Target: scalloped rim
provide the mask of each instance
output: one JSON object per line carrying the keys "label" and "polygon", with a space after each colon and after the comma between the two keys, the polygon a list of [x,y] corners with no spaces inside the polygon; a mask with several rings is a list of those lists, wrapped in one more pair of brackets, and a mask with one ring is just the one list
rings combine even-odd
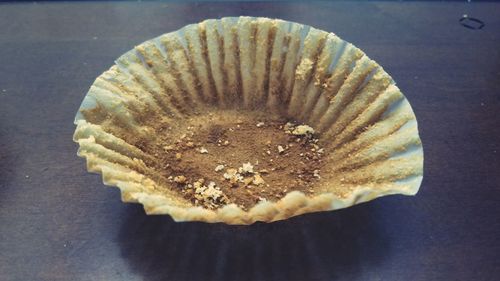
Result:
{"label": "scalloped rim", "polygon": [[313,196],[308,196],[301,192],[297,191],[290,192],[284,197],[278,201],[274,202],[267,201],[258,203],[248,211],[243,210],[234,204],[230,204],[220,209],[212,210],[201,207],[180,207],[172,205],[164,195],[148,193],[143,191],[136,190],[125,182],[114,180],[112,169],[104,169],[98,165],[93,165],[91,158],[83,155],[78,155],[86,159],[88,171],[102,175],[104,185],[117,187],[121,193],[121,201],[127,203],[138,203],[143,205],[145,212],[149,215],[170,215],[176,222],[197,221],[212,223],[222,222],[228,224],[244,225],[253,223],[258,221],[267,222],[277,221],[307,213],[336,210],[345,208],[384,196],[398,194],[411,196],[418,192],[423,176],[415,176],[409,182],[397,184],[387,188],[359,187],[351,192],[348,197],[342,198],[332,193],[324,193]]}

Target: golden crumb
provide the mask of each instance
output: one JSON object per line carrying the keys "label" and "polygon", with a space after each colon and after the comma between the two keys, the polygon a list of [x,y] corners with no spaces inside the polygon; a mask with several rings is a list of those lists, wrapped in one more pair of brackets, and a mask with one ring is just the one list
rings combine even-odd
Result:
{"label": "golden crumb", "polygon": [[178,183],[182,183],[181,184],[186,182],[187,178],[185,176],[181,175],[179,176],[174,177],[174,182]]}
{"label": "golden crumb", "polygon": [[265,183],[264,179],[259,175],[257,173],[255,176],[254,174],[253,183],[256,185],[261,185]]}
{"label": "golden crumb", "polygon": [[299,136],[315,134],[313,133],[315,132],[313,128],[307,125],[300,125],[296,127],[295,127],[292,132],[293,135],[299,135]]}

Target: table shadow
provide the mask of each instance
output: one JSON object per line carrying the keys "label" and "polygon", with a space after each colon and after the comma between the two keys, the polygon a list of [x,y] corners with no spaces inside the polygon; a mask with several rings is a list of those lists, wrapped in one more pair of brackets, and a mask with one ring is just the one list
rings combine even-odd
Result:
{"label": "table shadow", "polygon": [[7,134],[9,133],[4,125],[0,119],[0,204],[6,199],[8,186],[9,187],[14,176],[14,169],[17,159],[12,152],[12,148],[8,139],[7,138]]}
{"label": "table shadow", "polygon": [[342,210],[304,215],[287,220],[268,224],[260,222],[250,226],[230,226],[222,224],[189,223],[177,223],[167,216],[146,216],[140,206],[128,206],[118,238],[122,257],[127,261],[133,272],[142,276],[144,280],[318,280],[353,279],[360,274],[361,267],[376,266],[387,256],[390,244],[378,222],[376,208],[371,204],[365,204]]}

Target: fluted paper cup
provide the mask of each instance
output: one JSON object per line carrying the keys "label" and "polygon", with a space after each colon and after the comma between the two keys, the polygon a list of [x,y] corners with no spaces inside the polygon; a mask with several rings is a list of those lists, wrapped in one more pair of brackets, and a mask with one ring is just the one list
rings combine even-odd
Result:
{"label": "fluted paper cup", "polygon": [[[423,153],[415,116],[409,103],[383,68],[354,46],[333,34],[304,25],[276,19],[245,17],[230,17],[193,24],[142,43],[118,58],[113,66],[96,79],[83,101],[75,119],[76,129],[73,140],[80,145],[78,155],[86,158],[88,171],[102,174],[104,184],[119,187],[124,202],[137,202],[143,204],[147,214],[167,214],[177,221],[223,222],[230,224],[249,224],[259,221],[271,222],[306,213],[339,209],[387,195],[394,194],[413,195],[417,193],[423,176]],[[172,134],[179,133],[190,119],[226,110],[243,114],[254,112],[278,115],[311,126],[318,133],[320,142],[327,151],[321,181],[314,187],[314,195],[292,190],[278,200],[264,200],[247,209],[229,202],[218,208],[199,206],[183,197],[157,170],[158,155],[149,154],[144,148],[149,142],[158,142],[161,128],[171,125]]]}

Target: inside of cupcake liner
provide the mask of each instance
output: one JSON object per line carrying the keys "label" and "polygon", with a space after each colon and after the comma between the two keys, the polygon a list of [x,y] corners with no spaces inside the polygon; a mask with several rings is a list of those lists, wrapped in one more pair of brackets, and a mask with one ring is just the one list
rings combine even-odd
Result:
{"label": "inside of cupcake liner", "polygon": [[[408,102],[401,93],[390,76],[378,65],[357,48],[334,35],[301,24],[260,18],[241,17],[207,21],[187,26],[176,32],[163,35],[142,44],[120,57],[112,68],[98,78],[83,101],[74,123],[86,130],[87,134],[75,133],[75,140],[92,152],[83,156],[108,158],[110,165],[122,164],[128,168],[141,167],[130,171],[149,176],[148,168],[140,158],[155,158],[140,152],[136,144],[158,141],[156,129],[146,122],[184,123],[193,116],[223,109],[231,110],[240,108],[277,114],[301,124],[311,125],[319,134],[319,138],[329,153],[325,171],[340,171],[345,178],[352,176],[352,185],[343,194],[334,192],[341,182],[330,179],[314,187],[318,194],[333,193],[341,200],[367,184],[377,195],[387,194],[387,185],[403,194],[414,194],[418,189],[422,176],[423,153],[415,117]],[[157,186],[147,192],[176,197],[171,193],[163,193],[171,187]],[[113,136],[117,127],[134,140]],[[91,111],[98,112],[99,117],[88,118]],[[161,116],[153,120],[145,115]],[[128,149],[119,149],[120,143]]]}

